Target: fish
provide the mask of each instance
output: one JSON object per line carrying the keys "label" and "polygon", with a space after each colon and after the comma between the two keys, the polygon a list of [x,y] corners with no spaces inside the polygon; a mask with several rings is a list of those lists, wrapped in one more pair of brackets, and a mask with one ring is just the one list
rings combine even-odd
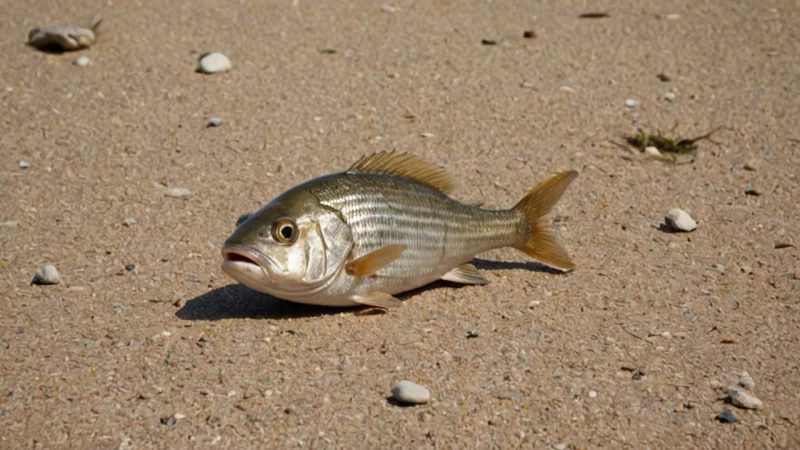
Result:
{"label": "fish", "polygon": [[367,306],[385,309],[401,306],[403,302],[394,296],[421,287],[439,279],[462,284],[484,285],[489,282],[470,261],[479,253],[503,247],[513,247],[544,264],[563,271],[575,270],[575,265],[548,227],[547,216],[578,174],[575,170],[560,173],[537,185],[510,209],[492,210],[460,202],[449,196],[456,184],[442,167],[432,164],[413,154],[383,151],[362,157],[347,170],[317,177],[284,191],[257,211],[240,217],[233,232],[223,243],[221,271],[253,290],[292,302],[333,307]]}

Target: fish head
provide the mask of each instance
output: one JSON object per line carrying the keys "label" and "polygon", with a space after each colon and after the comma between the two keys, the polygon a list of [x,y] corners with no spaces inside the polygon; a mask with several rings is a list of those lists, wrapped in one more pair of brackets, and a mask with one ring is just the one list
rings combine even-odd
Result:
{"label": "fish head", "polygon": [[235,231],[225,242],[222,248],[222,270],[231,277],[254,290],[289,299],[318,292],[330,284],[342,266],[353,245],[352,235],[349,227],[334,210],[324,205],[309,191],[301,186],[280,195],[261,209],[251,214],[240,217]]}

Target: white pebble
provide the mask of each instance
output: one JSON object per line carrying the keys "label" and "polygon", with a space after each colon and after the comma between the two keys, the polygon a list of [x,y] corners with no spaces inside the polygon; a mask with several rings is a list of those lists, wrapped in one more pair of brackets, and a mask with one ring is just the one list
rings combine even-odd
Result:
{"label": "white pebble", "polygon": [[178,198],[184,198],[188,197],[192,195],[192,193],[189,189],[181,187],[168,188],[165,194],[167,197]]}
{"label": "white pebble", "polygon": [[122,223],[124,226],[129,227],[135,224],[136,222],[137,221],[133,218],[125,218]]}
{"label": "white pebble", "polygon": [[174,417],[176,420],[181,420],[185,418],[186,417],[185,414],[180,413],[176,413],[175,412]]}
{"label": "white pebble", "polygon": [[639,102],[633,99],[627,99],[625,103],[628,108],[634,108],[638,106],[639,104]]}
{"label": "white pebble", "polygon": [[594,398],[597,397],[597,392],[593,390],[590,390],[588,394],[590,398]]}
{"label": "white pebble", "polygon": [[394,399],[400,402],[412,404],[422,404],[427,403],[430,399],[430,393],[428,389],[423,386],[407,380],[401,380],[393,387],[391,392]]}
{"label": "white pebble", "polygon": [[755,409],[755,410],[763,408],[763,402],[756,397],[743,391],[739,390],[733,390],[729,392],[730,399],[732,404],[738,407],[746,409]]}
{"label": "white pebble", "polygon": [[742,387],[748,389],[753,389],[755,386],[755,382],[753,378],[746,372],[742,371],[744,372],[741,372],[740,377],[738,384]]}
{"label": "white pebble", "polygon": [[212,117],[208,122],[207,127],[219,127],[222,123],[222,119],[217,117]]}
{"label": "white pebble", "polygon": [[60,283],[60,276],[55,266],[51,265],[46,265],[36,270],[33,282],[36,284],[48,285],[52,285]]}
{"label": "white pebble", "polygon": [[19,163],[19,167],[22,169],[28,169],[32,166],[31,165],[28,161],[22,160],[20,160]]}
{"label": "white pebble", "polygon": [[670,102],[674,102],[674,101],[676,98],[676,94],[673,92],[668,92],[664,94],[664,99],[665,99]]}
{"label": "white pebble", "polygon": [[85,67],[89,65],[90,59],[86,56],[85,55],[79,57],[73,61],[73,64],[77,65],[81,67]]}
{"label": "white pebble", "polygon": [[665,217],[665,221],[668,227],[674,231],[684,231],[688,232],[697,229],[697,222],[686,212],[678,208],[672,208]]}
{"label": "white pebble", "polygon": [[682,17],[681,14],[675,13],[669,13],[671,14],[667,14],[666,17],[669,20],[677,20],[681,18]]}
{"label": "white pebble", "polygon": [[655,147],[653,146],[649,146],[645,148],[645,153],[646,155],[655,156],[662,156],[661,152]]}
{"label": "white pebble", "polygon": [[564,443],[558,443],[560,444],[555,444],[553,448],[556,450],[566,450],[568,446]]}
{"label": "white pebble", "polygon": [[198,70],[199,72],[208,74],[227,71],[232,68],[231,62],[224,54],[216,52],[209,52],[211,53],[206,53],[200,56]]}
{"label": "white pebble", "polygon": [[672,337],[671,333],[668,331],[664,331],[666,332],[661,333],[661,337],[665,338],[666,339],[671,339]]}

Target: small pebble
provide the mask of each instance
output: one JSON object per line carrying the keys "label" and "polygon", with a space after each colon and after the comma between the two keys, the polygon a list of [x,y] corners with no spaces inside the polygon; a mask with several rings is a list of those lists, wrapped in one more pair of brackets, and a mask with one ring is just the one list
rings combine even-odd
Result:
{"label": "small pebble", "polygon": [[211,53],[206,53],[200,56],[198,66],[198,72],[209,74],[227,71],[232,68],[231,62],[224,54],[216,52],[209,52]]}
{"label": "small pebble", "polygon": [[725,274],[725,269],[724,265],[720,264],[714,264],[711,269],[723,275]]}
{"label": "small pebble", "polygon": [[596,398],[597,396],[597,392],[593,390],[591,390],[588,392],[588,396],[591,398]]}
{"label": "small pebble", "polygon": [[760,196],[761,192],[756,190],[754,187],[753,183],[749,180],[746,186],[745,193],[747,195],[756,196]]}
{"label": "small pebble", "polygon": [[639,102],[633,99],[628,99],[625,101],[625,105],[629,108],[636,108],[639,104]]}
{"label": "small pebble", "polygon": [[670,229],[674,231],[680,231],[689,232],[694,230],[698,227],[696,221],[686,212],[678,208],[674,208],[669,211],[665,218],[665,222]]}
{"label": "small pebble", "polygon": [[800,280],[800,270],[794,272],[794,279],[796,280]]}
{"label": "small pebble", "polygon": [[58,271],[55,266],[51,265],[46,265],[36,270],[35,275],[33,280],[33,284],[44,285],[54,285],[60,283],[60,276]]}
{"label": "small pebble", "polygon": [[207,127],[219,127],[222,123],[222,119],[217,117],[212,117],[208,122]]}
{"label": "small pebble", "polygon": [[553,448],[556,450],[566,450],[568,446],[564,443],[558,443],[560,444],[555,444]]}
{"label": "small pebble", "polygon": [[741,390],[731,390],[729,393],[729,397],[732,404],[740,408],[757,410],[763,408],[763,402],[756,397]]}
{"label": "small pebble", "polygon": [[165,194],[167,197],[178,198],[184,198],[188,197],[192,195],[192,193],[189,189],[181,187],[168,188]]}
{"label": "small pebble", "polygon": [[740,375],[738,384],[743,388],[748,389],[753,389],[755,386],[755,382],[753,378],[746,372],[742,371]]}
{"label": "small pebble", "polygon": [[85,67],[89,65],[90,59],[86,56],[85,55],[79,57],[73,61],[73,64],[78,65],[76,66]]}
{"label": "small pebble", "polygon": [[136,220],[133,218],[125,218],[122,223],[123,226],[130,227],[136,223]]}
{"label": "small pebble", "polygon": [[131,271],[135,270],[136,267],[135,264],[128,264],[124,266],[127,271]]}
{"label": "small pebble", "polygon": [[715,418],[719,421],[723,423],[736,423],[738,420],[732,412],[728,410],[724,410]]}
{"label": "small pebble", "polygon": [[32,166],[31,165],[28,161],[22,160],[20,160],[19,163],[19,167],[22,169],[28,169]]}
{"label": "small pebble", "polygon": [[667,74],[662,72],[663,73],[659,73],[657,76],[658,79],[663,82],[667,82],[671,81],[671,79]]}
{"label": "small pebble", "polygon": [[405,380],[401,380],[392,388],[391,392],[394,399],[400,402],[412,404],[426,404],[430,399],[430,393],[428,389],[411,381]]}
{"label": "small pebble", "polygon": [[653,146],[649,146],[645,148],[645,154],[652,156],[656,156],[658,157],[662,156],[661,152],[655,147]]}
{"label": "small pebble", "polygon": [[533,39],[537,37],[537,33],[533,30],[527,30],[523,32],[523,38],[528,39]]}
{"label": "small pebble", "polygon": [[672,14],[667,14],[666,17],[669,20],[677,20],[681,18],[682,17],[681,14],[675,13],[670,13]]}
{"label": "small pebble", "polygon": [[476,338],[480,336],[480,332],[473,330],[471,330],[467,332],[467,338]]}
{"label": "small pebble", "polygon": [[676,94],[673,92],[668,92],[664,94],[664,99],[670,102],[674,102],[676,98]]}
{"label": "small pebble", "polygon": [[661,337],[665,338],[666,339],[671,339],[672,337],[671,333],[668,331],[664,331],[666,332],[661,333]]}

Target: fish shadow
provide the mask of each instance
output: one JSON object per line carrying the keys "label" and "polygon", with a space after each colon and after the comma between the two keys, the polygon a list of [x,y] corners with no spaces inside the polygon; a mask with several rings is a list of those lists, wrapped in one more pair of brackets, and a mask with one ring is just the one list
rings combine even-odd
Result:
{"label": "fish shadow", "polygon": [[[188,301],[175,314],[179,319],[191,321],[212,321],[247,318],[252,319],[274,319],[278,320],[324,316],[345,313],[364,315],[380,314],[385,312],[375,308],[361,306],[345,307],[332,307],[309,305],[287,301],[273,296],[252,290],[241,284],[232,284],[209,291]],[[536,262],[516,262],[475,259],[471,262],[480,270],[510,270],[519,269],[551,274],[561,275],[565,273]],[[426,291],[444,288],[453,289],[465,288],[469,285],[440,280],[428,284],[397,295],[395,296],[403,302]]]}
{"label": "fish shadow", "polygon": [[545,265],[534,261],[494,261],[474,258],[472,264],[479,270],[485,270],[489,271],[500,270],[523,270],[556,275],[564,275],[568,273]]}
{"label": "fish shadow", "polygon": [[345,308],[327,307],[303,304],[286,301],[276,297],[254,291],[241,284],[231,284],[213,290],[187,301],[175,314],[179,319],[193,321],[212,321],[247,318],[252,319],[288,319],[332,315],[365,308],[361,307]]}

